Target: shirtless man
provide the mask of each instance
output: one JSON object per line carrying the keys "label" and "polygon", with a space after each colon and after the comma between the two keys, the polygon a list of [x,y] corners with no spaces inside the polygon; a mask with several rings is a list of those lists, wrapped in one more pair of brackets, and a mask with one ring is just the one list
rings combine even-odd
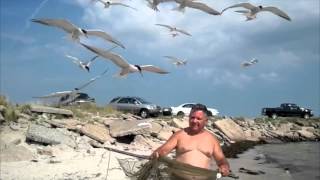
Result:
{"label": "shirtless man", "polygon": [[161,146],[152,153],[152,157],[157,158],[160,156],[164,156],[171,152],[174,149],[176,149],[176,160],[180,162],[203,168],[209,169],[210,162],[212,157],[214,158],[219,169],[223,176],[228,176],[230,169],[229,164],[226,159],[223,153],[218,140],[209,132],[206,130],[204,128],[208,120],[207,110],[206,106],[200,104],[196,104],[190,112],[189,119],[189,127],[186,128],[175,133],[168,139],[166,143]]}

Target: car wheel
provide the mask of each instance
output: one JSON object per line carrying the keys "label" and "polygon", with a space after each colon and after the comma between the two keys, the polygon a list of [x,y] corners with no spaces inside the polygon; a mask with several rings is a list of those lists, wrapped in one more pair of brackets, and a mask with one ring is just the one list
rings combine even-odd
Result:
{"label": "car wheel", "polygon": [[274,112],[271,116],[272,119],[276,119],[277,118],[277,114],[275,113]]}
{"label": "car wheel", "polygon": [[140,112],[140,116],[143,118],[147,118],[149,115],[149,113],[147,109],[142,109]]}
{"label": "car wheel", "polygon": [[308,114],[304,114],[303,118],[304,116],[304,119],[309,119],[310,117],[310,115]]}
{"label": "car wheel", "polygon": [[177,116],[182,117],[184,116],[184,113],[181,111],[177,113]]}

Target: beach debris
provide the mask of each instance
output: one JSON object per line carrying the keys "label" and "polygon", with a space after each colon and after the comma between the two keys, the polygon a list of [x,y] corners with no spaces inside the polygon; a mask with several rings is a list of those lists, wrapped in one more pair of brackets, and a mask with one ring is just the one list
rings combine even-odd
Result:
{"label": "beach debris", "polygon": [[142,71],[146,71],[154,73],[163,74],[168,74],[169,72],[162,69],[156,66],[152,65],[137,65],[129,64],[124,58],[117,54],[107,51],[91,46],[81,43],[82,45],[91,51],[104,58],[110,60],[121,69],[117,76],[120,77],[124,77],[131,73],[139,72],[143,77],[142,72]]}
{"label": "beach debris", "polygon": [[244,132],[241,128],[240,126],[230,119],[221,119],[223,120],[218,120],[214,122],[215,127],[216,127],[221,131],[232,141],[242,141],[246,140],[246,138]]}
{"label": "beach debris", "polygon": [[70,34],[70,36],[73,41],[80,42],[80,36],[86,36],[84,37],[93,36],[99,37],[107,41],[117,45],[125,49],[124,45],[119,41],[114,38],[110,35],[104,31],[97,29],[83,29],[73,24],[67,20],[63,19],[54,19],[43,18],[39,19],[33,19],[31,20],[32,22],[39,23],[43,25],[51,26],[59,28]]}
{"label": "beach debris", "polygon": [[119,137],[129,135],[134,135],[143,134],[147,132],[149,132],[150,126],[139,126],[139,124],[144,123],[140,120],[141,121],[133,121],[135,120],[130,121],[118,120],[120,121],[115,121],[111,124],[110,125],[110,135],[113,137]]}
{"label": "beach debris", "polygon": [[31,106],[31,111],[33,112],[40,113],[57,114],[68,116],[73,116],[73,112],[69,110],[60,108],[56,108],[47,106],[35,105],[31,105],[30,108]]}
{"label": "beach debris", "polygon": [[252,175],[258,175],[265,174],[265,172],[260,170],[252,170],[241,167],[240,169],[239,167],[239,172],[242,173],[244,173]]}
{"label": "beach debris", "polygon": [[184,30],[183,29],[179,29],[176,27],[164,24],[155,24],[155,25],[164,27],[168,29],[172,34],[173,32],[172,36],[174,37],[178,35],[180,33],[190,36],[192,36],[191,34]]}
{"label": "beach debris", "polygon": [[221,14],[225,11],[231,8],[235,8],[240,7],[247,9],[248,10],[241,10],[235,11],[242,14],[246,16],[246,21],[250,21],[251,20],[256,19],[257,14],[260,12],[270,12],[283,18],[289,21],[291,21],[291,18],[283,11],[276,7],[270,6],[264,7],[260,5],[259,6],[255,6],[249,3],[240,3],[228,7],[222,10]]}
{"label": "beach debris", "polygon": [[65,144],[73,148],[76,147],[75,141],[68,135],[67,135],[60,131],[56,129],[44,127],[44,126],[33,124],[31,124],[28,129],[26,133],[26,139],[29,141],[36,142],[41,144],[50,145],[61,144]]}
{"label": "beach debris", "polygon": [[80,132],[93,139],[101,143],[103,143],[107,141],[112,142],[115,140],[110,136],[107,128],[102,124],[98,125],[94,124],[85,124],[80,130]]}

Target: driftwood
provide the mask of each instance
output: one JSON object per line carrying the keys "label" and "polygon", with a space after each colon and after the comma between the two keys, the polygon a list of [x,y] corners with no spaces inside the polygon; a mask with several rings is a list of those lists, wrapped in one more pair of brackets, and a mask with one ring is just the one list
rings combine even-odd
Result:
{"label": "driftwood", "polygon": [[104,148],[110,151],[111,151],[127,155],[138,158],[143,159],[150,159],[150,156],[144,155],[142,155],[126,151],[117,149],[112,147],[104,146]]}

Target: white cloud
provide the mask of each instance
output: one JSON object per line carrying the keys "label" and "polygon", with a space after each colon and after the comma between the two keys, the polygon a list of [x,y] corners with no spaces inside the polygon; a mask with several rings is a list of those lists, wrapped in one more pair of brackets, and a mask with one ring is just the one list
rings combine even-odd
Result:
{"label": "white cloud", "polygon": [[6,32],[2,33],[1,31],[1,38],[10,39],[8,40],[14,41],[20,43],[27,44],[31,44],[35,42],[36,40],[34,38],[27,36],[15,34],[5,33]]}
{"label": "white cloud", "polygon": [[278,74],[274,72],[269,72],[271,73],[263,73],[259,74],[259,77],[263,80],[274,82],[279,82],[280,80],[280,78]]}

